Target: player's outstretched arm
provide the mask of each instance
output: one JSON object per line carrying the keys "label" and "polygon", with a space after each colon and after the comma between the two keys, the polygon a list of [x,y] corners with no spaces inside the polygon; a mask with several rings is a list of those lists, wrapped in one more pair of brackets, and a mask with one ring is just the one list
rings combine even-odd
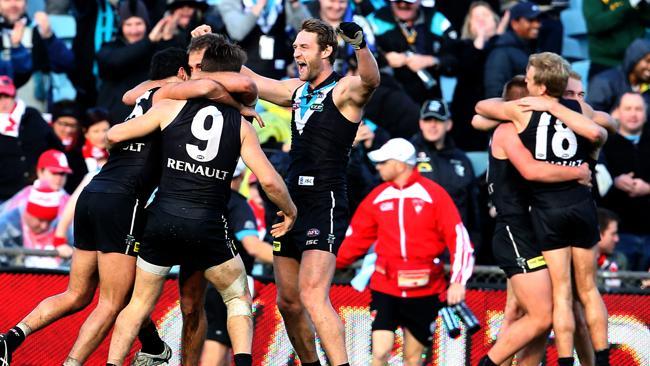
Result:
{"label": "player's outstretched arm", "polygon": [[272,226],[271,234],[275,237],[279,237],[283,235],[293,227],[297,214],[297,209],[290,196],[286,186],[282,178],[273,167],[262,150],[259,143],[255,130],[250,123],[242,119],[241,126],[241,156],[244,162],[256,176],[259,182],[271,201],[277,205],[281,211],[277,214],[285,219],[283,221]]}
{"label": "player's outstretched arm", "polygon": [[251,77],[235,72],[217,72],[215,73],[210,73],[207,77],[219,83],[241,103],[247,106],[253,106],[256,104],[258,97],[258,90],[257,86]]}
{"label": "player's outstretched arm", "polygon": [[605,142],[607,138],[607,133],[605,129],[586,116],[570,109],[559,103],[559,101],[541,97],[525,97],[515,101],[524,111],[545,111],[551,114],[567,125],[571,130],[587,139],[596,146],[602,146]]}
{"label": "player's outstretched arm", "polygon": [[107,134],[107,139],[110,145],[112,145],[135,138],[144,136],[160,128],[161,123],[167,118],[165,115],[171,112],[173,101],[167,100],[163,100],[158,103],[153,105],[153,107],[143,115],[129,120],[125,122],[116,125],[110,128]]}
{"label": "player's outstretched arm", "polygon": [[524,146],[519,137],[515,126],[509,123],[503,123],[497,127],[494,133],[491,146],[493,155],[502,155],[509,160],[526,180],[550,183],[577,180],[582,184],[590,186],[591,182],[591,171],[586,163],[578,167],[561,166],[535,160],[529,150]]}
{"label": "player's outstretched arm", "polygon": [[296,78],[283,80],[277,80],[261,76],[245,66],[242,66],[241,73],[251,78],[257,86],[259,95],[259,98],[275,104],[286,107],[290,107],[292,103],[292,97],[293,93],[303,82]]}
{"label": "player's outstretched arm", "polygon": [[181,100],[196,98],[206,98],[216,102],[231,106],[239,111],[243,116],[256,119],[261,127],[265,127],[263,121],[259,115],[252,107],[244,104],[235,99],[231,93],[220,83],[214,80],[208,79],[198,79],[196,80],[191,80],[179,83],[169,83],[162,87],[155,95],[156,100],[168,99]]}
{"label": "player's outstretched arm", "polygon": [[153,88],[161,87],[167,83],[163,80],[146,80],[136,86],[128,91],[123,95],[122,102],[125,104],[130,106],[135,104],[138,98],[143,94],[149,90]]}
{"label": "player's outstretched arm", "polygon": [[337,34],[346,42],[352,46],[355,50],[358,66],[358,76],[351,76],[343,78],[341,87],[343,88],[340,95],[344,101],[350,100],[358,107],[363,107],[370,98],[375,89],[379,86],[380,80],[380,75],[376,60],[366,45],[362,28],[357,24],[353,22],[342,22],[336,30]]}
{"label": "player's outstretched arm", "polygon": [[520,122],[522,119],[521,112],[517,105],[512,101],[505,101],[501,98],[490,98],[478,102],[475,106],[475,112],[485,118],[495,121],[504,121],[513,122],[518,128],[522,127]]}

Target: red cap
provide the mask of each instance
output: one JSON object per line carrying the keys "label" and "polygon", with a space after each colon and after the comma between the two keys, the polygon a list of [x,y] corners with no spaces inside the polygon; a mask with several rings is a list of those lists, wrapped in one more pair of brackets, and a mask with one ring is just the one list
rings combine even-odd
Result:
{"label": "red cap", "polygon": [[68,161],[64,153],[58,150],[50,149],[41,154],[38,161],[37,165],[37,169],[41,169],[45,168],[54,173],[63,173],[70,174],[73,172],[69,166]]}
{"label": "red cap", "polygon": [[3,75],[1,76],[0,77],[0,95],[5,94],[3,95],[7,95],[11,97],[15,97],[16,93],[16,88],[12,80],[9,76]]}
{"label": "red cap", "polygon": [[55,191],[45,184],[35,183],[30,191],[26,208],[26,212],[35,217],[43,220],[52,221],[57,217],[62,200],[62,195],[60,191]]}

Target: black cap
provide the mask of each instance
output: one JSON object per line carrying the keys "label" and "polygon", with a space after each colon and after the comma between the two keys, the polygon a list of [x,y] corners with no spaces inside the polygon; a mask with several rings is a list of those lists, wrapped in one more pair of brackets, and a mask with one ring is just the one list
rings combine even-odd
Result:
{"label": "black cap", "polygon": [[426,101],[423,105],[420,112],[420,119],[424,120],[429,119],[435,119],[441,121],[445,121],[450,120],[451,116],[449,108],[447,104],[444,100],[440,99],[432,99]]}
{"label": "black cap", "polygon": [[189,6],[200,10],[205,12],[209,8],[209,4],[204,0],[173,0],[168,2],[166,9],[170,11],[173,11],[178,8],[185,6]]}
{"label": "black cap", "polygon": [[540,16],[541,12],[539,5],[533,3],[531,2],[526,1],[515,4],[510,10],[510,19],[515,20],[521,18],[525,18],[530,20],[532,19],[536,19]]}

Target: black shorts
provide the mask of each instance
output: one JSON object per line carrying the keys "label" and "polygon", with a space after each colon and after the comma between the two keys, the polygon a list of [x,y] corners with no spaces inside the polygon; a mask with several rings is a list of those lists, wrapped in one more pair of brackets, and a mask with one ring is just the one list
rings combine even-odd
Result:
{"label": "black shorts", "polygon": [[137,256],[145,221],[144,203],[139,201],[133,196],[125,194],[91,192],[84,190],[78,198],[75,209],[74,222],[74,235],[75,247],[82,250],[99,251],[105,253],[121,253],[133,256]]}
{"label": "black shorts", "polygon": [[569,206],[556,208],[541,208],[532,207],[531,214],[534,229],[537,240],[542,251],[552,250],[570,246],[585,248],[592,248],[600,239],[599,227],[595,203],[591,199],[587,199],[575,204]]}
{"label": "black shorts", "polygon": [[209,340],[215,341],[225,345],[231,348],[231,342],[227,328],[227,309],[220,294],[212,285],[208,285],[206,294],[205,309],[207,320],[207,333],[206,338]]}
{"label": "black shorts", "polygon": [[530,218],[526,215],[525,217],[515,218],[509,218],[497,221],[493,236],[492,243],[493,255],[498,266],[504,271],[508,278],[516,274],[533,272],[547,268],[539,246],[537,245]]}
{"label": "black shorts", "polygon": [[201,271],[225,262],[235,257],[237,253],[233,240],[229,235],[227,228],[227,222],[224,216],[219,219],[191,219],[172,215],[156,207],[152,207],[148,210],[148,218],[139,252],[139,256],[148,263],[163,267],[170,267],[174,265],[181,265],[188,269]]}
{"label": "black shorts", "polygon": [[300,260],[303,252],[309,250],[318,250],[330,252],[336,255],[345,235],[349,222],[348,202],[346,192],[338,190],[323,193],[304,195],[291,195],[298,209],[297,219],[291,231],[283,236],[275,240],[273,244],[273,254],[277,256],[290,257]]}
{"label": "black shorts", "polygon": [[372,331],[379,330],[395,331],[398,326],[408,329],[421,344],[426,345],[431,343],[433,332],[436,328],[432,324],[435,320],[439,311],[443,306],[437,295],[423,297],[409,298],[402,298],[375,291],[371,291],[371,300],[370,307],[372,322]]}

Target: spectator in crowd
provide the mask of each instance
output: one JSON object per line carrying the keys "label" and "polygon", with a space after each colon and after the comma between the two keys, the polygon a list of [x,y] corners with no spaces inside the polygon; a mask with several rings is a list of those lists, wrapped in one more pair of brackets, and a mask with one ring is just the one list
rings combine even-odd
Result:
{"label": "spectator in crowd", "polygon": [[49,149],[62,149],[62,145],[51,128],[36,109],[26,106],[24,102],[16,97],[16,89],[12,79],[7,76],[0,76],[0,172],[0,202],[7,200],[17,192],[33,181],[37,160],[42,153]]}
{"label": "spectator in crowd", "polygon": [[473,237],[480,232],[478,213],[478,189],[472,165],[465,153],[456,147],[454,141],[449,134],[453,124],[447,103],[441,99],[433,99],[425,102],[421,108],[419,124],[420,131],[410,139],[416,150],[416,168],[421,175],[432,180],[444,188],[452,198],[464,223],[466,223]]}
{"label": "spectator in crowd", "polygon": [[15,0],[13,1],[0,1],[0,28],[2,32],[2,43],[3,55],[9,54],[16,86],[20,87],[28,82],[34,70],[61,72],[68,72],[74,70],[74,55],[61,40],[57,39],[50,26],[47,14],[43,12],[38,12],[34,14],[35,27],[31,27],[30,20],[26,13],[26,0]]}
{"label": "spectator in crowd", "polygon": [[[478,1],[476,0],[436,0],[435,5],[439,11],[443,13],[452,24],[453,28],[460,32],[462,32],[465,21],[467,16],[471,11],[472,6]],[[489,7],[495,11],[502,9],[501,3],[504,2],[500,0],[479,0],[482,2],[487,3]]]}
{"label": "spectator in crowd", "polygon": [[457,83],[451,105],[451,112],[456,123],[455,127],[451,133],[460,148],[466,151],[484,151],[487,146],[487,133],[471,128],[471,121],[474,114],[474,106],[485,94],[483,84],[486,59],[493,41],[497,38],[499,21],[499,17],[490,7],[488,3],[481,1],[472,2],[462,27],[461,40],[455,44],[454,51],[458,60],[458,70]]}
{"label": "spectator in crowd", "polygon": [[[79,104],[79,108],[83,110],[95,106],[97,102],[98,68],[96,53],[107,43],[111,42],[117,30],[116,19],[117,15],[113,6],[114,2],[107,0],[90,1],[86,0],[71,0],[75,9],[76,33],[73,42],[72,49],[75,58],[76,70],[69,75],[72,82],[77,92],[76,100]],[[164,3],[162,8],[164,12]]]}
{"label": "spectator in crowd", "polygon": [[69,175],[65,187],[66,191],[70,193],[74,191],[88,171],[82,155],[83,138],[80,121],[81,117],[81,113],[76,102],[70,101],[61,101],[53,104],[51,111],[52,117],[51,125],[54,132],[64,146],[64,151],[73,173]]}
{"label": "spectator in crowd", "polygon": [[621,219],[619,250],[627,256],[630,270],[647,270],[650,265],[650,227],[647,221],[647,211],[650,206],[650,132],[646,125],[647,117],[647,105],[638,93],[628,92],[621,96],[619,104],[613,114],[620,122],[619,133],[610,137],[603,149],[609,168],[615,183],[603,200],[603,205],[618,214]]}
{"label": "spectator in crowd", "polygon": [[625,52],[625,56],[622,64],[602,72],[593,77],[588,86],[588,90],[587,101],[594,109],[604,111],[611,111],[620,97],[627,92],[634,91],[642,94],[646,104],[650,103],[650,40],[642,39],[637,39],[628,46]]}
{"label": "spectator in crowd", "polygon": [[395,78],[401,83],[409,96],[419,104],[428,99],[441,97],[439,78],[440,74],[451,75],[455,72],[457,61],[451,50],[451,42],[457,38],[457,33],[443,14],[434,8],[420,7],[420,0],[405,0],[395,1],[391,0],[390,6],[381,8],[369,17],[376,39],[376,47],[389,66],[393,69]]}
{"label": "spectator in crowd", "polygon": [[84,121],[83,132],[84,132],[85,142],[82,148],[82,154],[86,165],[87,171],[92,172],[96,171],[108,160],[108,155],[106,135],[111,125],[109,121],[109,116],[108,111],[102,108],[91,108],[86,113],[86,117]]}
{"label": "spectator in crowd", "polygon": [[286,67],[293,62],[291,36],[287,35],[287,30],[293,32],[300,27],[303,20],[312,17],[304,6],[299,0],[221,0],[216,5],[224,22],[228,36],[239,44],[248,54],[246,66],[262,76],[278,79],[287,75]]}
{"label": "spectator in crowd", "polygon": [[627,259],[624,254],[615,250],[619,240],[618,228],[619,224],[619,217],[612,211],[602,208],[598,208],[598,215],[600,231],[600,240],[597,245],[597,249],[598,253],[597,257],[598,267],[602,271],[616,272],[620,270],[627,271]]}
{"label": "spectator in crowd", "polygon": [[[17,207],[0,215],[0,247],[51,250],[65,250],[58,247],[54,241],[54,232],[62,200],[62,192],[54,190],[40,181],[31,189],[26,205]],[[24,265],[28,267],[57,268],[62,260],[52,257],[47,257],[27,256],[24,261]],[[71,231],[67,234],[71,239]],[[5,260],[3,264],[9,264]],[[70,251],[69,247],[64,249]]]}
{"label": "spectator in crowd", "polygon": [[139,0],[128,0],[120,3],[118,11],[120,22],[120,34],[115,41],[103,45],[97,54],[97,61],[102,82],[98,96],[97,105],[108,109],[111,121],[122,121],[130,114],[131,107],[122,103],[122,97],[125,92],[148,78],[148,72],[151,59],[155,51],[176,45],[173,39],[177,21],[171,17],[164,17],[147,33],[150,24],[148,15],[145,5]]}
{"label": "spectator in crowd", "polygon": [[347,188],[349,211],[354,212],[360,203],[376,186],[380,184],[380,178],[374,166],[367,156],[368,152],[376,150],[390,139],[390,135],[380,127],[368,120],[365,120],[360,123],[353,145],[347,169],[347,180],[348,184]]}
{"label": "spectator in crowd", "polygon": [[206,16],[209,6],[205,0],[172,0],[167,5],[167,10],[172,18],[176,19],[177,28],[176,33],[177,41],[182,45],[188,44],[191,38],[191,30],[202,24],[210,24],[214,29],[218,29],[219,25]]}
{"label": "spectator in crowd", "polygon": [[419,174],[415,167],[416,149],[405,139],[398,138],[390,140],[381,148],[368,154],[385,182],[373,190],[363,201],[352,218],[348,233],[339,251],[336,263],[338,268],[343,268],[351,264],[374,244],[377,257],[375,269],[370,282],[371,298],[370,309],[374,313],[372,325],[372,366],[386,365],[394,346],[394,332],[398,326],[402,326],[404,333],[404,365],[413,366],[422,364],[421,356],[426,345],[431,344],[434,327],[432,325],[442,304],[439,297],[447,287],[442,263],[437,259],[447,248],[450,254],[451,272],[446,298],[449,305],[460,303],[465,298],[465,284],[471,275],[473,267],[473,248],[454,203],[442,187]]}
{"label": "spectator in crowd", "polygon": [[25,206],[28,200],[29,195],[35,186],[44,185],[49,187],[54,191],[59,191],[61,194],[61,204],[60,209],[62,211],[70,196],[63,188],[65,186],[68,175],[73,172],[69,165],[66,157],[64,153],[58,150],[51,149],[46,151],[39,157],[36,169],[37,179],[34,184],[26,187],[21,190],[0,206],[0,213],[4,213],[18,207]]}
{"label": "spectator in crowd", "polygon": [[503,85],[516,75],[525,73],[529,56],[536,52],[536,41],[538,37],[541,24],[539,18],[541,13],[538,5],[525,1],[517,4],[510,9],[509,29],[498,38],[489,54],[485,65],[484,84],[486,97],[497,97],[501,95]]}
{"label": "spectator in crowd", "polygon": [[[353,2],[348,0],[320,0],[310,3],[313,4],[309,9],[310,13],[329,24],[335,29],[338,27],[341,22],[354,22],[362,27],[367,45],[372,52],[375,53],[375,39],[371,27],[366,18],[354,12]],[[349,68],[348,62],[352,59],[356,59],[354,56],[354,49],[339,36],[338,38],[338,49],[336,52],[336,58],[333,66],[335,71],[344,76]]]}
{"label": "spectator in crowd", "polygon": [[[374,123],[386,131],[392,137],[398,137],[409,138],[418,131],[419,106],[415,102],[406,92],[404,88],[394,77],[391,73],[384,69],[380,69],[380,85],[374,92],[364,109],[364,118]],[[357,68],[356,59],[349,59],[348,66],[348,75],[357,75]]]}
{"label": "spectator in crowd", "polygon": [[636,39],[644,36],[646,29],[650,24],[650,3],[645,0],[613,0],[609,1],[597,0],[583,0],[583,11],[588,33],[589,57],[590,61],[589,80],[600,72],[618,65],[622,62],[626,53],[626,48]]}

